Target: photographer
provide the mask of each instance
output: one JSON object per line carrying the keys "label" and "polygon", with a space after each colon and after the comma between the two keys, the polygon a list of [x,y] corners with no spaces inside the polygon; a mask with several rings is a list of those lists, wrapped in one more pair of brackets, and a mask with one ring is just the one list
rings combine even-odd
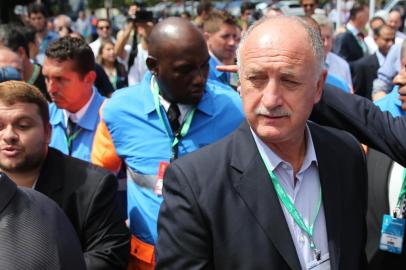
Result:
{"label": "photographer", "polygon": [[151,12],[146,11],[143,7],[138,4],[134,4],[129,7],[129,15],[127,20],[128,22],[126,28],[117,34],[117,41],[114,49],[117,56],[121,58],[129,71],[129,85],[134,84],[141,81],[147,69],[145,62],[146,58],[148,55],[148,48],[147,39],[154,25],[153,20],[153,16]]}

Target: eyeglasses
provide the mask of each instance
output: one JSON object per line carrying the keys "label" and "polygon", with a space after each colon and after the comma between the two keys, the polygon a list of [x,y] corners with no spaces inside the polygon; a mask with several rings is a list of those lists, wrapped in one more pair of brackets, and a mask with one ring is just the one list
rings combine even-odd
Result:
{"label": "eyeglasses", "polygon": [[105,30],[103,29],[108,30],[110,29],[110,26],[102,26],[97,28],[100,30]]}

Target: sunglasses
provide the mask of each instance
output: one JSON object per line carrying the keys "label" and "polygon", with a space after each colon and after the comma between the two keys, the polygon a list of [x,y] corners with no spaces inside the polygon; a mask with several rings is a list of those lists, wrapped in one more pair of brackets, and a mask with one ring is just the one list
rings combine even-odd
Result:
{"label": "sunglasses", "polygon": [[314,4],[305,4],[301,5],[305,8],[309,7],[307,8],[312,8],[316,5]]}

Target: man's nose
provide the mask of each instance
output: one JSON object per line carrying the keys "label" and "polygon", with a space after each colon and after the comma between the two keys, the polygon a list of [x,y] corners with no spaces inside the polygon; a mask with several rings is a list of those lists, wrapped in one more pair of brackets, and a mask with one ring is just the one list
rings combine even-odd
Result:
{"label": "man's nose", "polygon": [[3,140],[7,142],[9,144],[14,144],[17,140],[18,142],[18,135],[15,131],[13,127],[10,125],[0,131],[1,136]]}
{"label": "man's nose", "polygon": [[270,109],[280,106],[283,104],[283,100],[282,91],[279,85],[276,80],[272,79],[270,79],[263,90],[263,93],[261,101],[263,105]]}

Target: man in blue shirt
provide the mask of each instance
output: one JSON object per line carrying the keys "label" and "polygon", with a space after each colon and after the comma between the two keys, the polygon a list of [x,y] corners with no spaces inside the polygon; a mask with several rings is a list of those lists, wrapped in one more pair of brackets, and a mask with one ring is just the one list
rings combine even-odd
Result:
{"label": "man in blue shirt", "polygon": [[211,13],[203,25],[203,30],[210,56],[210,59],[209,79],[214,80],[226,86],[230,86],[230,74],[216,70],[216,65],[222,65],[226,63],[231,64],[235,63],[235,54],[238,43],[238,31],[236,22],[218,13]]}
{"label": "man in blue shirt", "polygon": [[169,18],[156,25],[150,36],[149,56],[146,62],[150,71],[142,83],[116,92],[101,110],[101,121],[95,136],[91,162],[117,172],[123,160],[127,167],[128,214],[132,239],[130,269],[153,269],[155,260],[154,255],[154,248],[157,238],[157,223],[158,213],[162,200],[162,175],[168,163],[175,159],[221,139],[236,129],[243,120],[241,101],[237,93],[207,79],[209,70],[209,53],[204,39],[199,30],[188,21],[177,18]]}
{"label": "man in blue shirt", "polygon": [[34,3],[29,6],[28,11],[29,20],[31,25],[36,31],[36,37],[39,43],[39,51],[36,57],[36,61],[40,64],[43,64],[45,53],[49,43],[59,38],[58,34],[52,31],[48,31],[47,26],[46,12],[44,6],[41,4]]}
{"label": "man in blue shirt", "polygon": [[52,135],[50,145],[64,153],[83,160],[89,161],[93,139],[99,119],[98,112],[104,99],[98,92],[93,85],[96,78],[96,74],[94,70],[95,60],[91,49],[85,42],[78,38],[64,37],[50,44],[47,50],[43,68],[43,72],[46,81],[47,89],[53,102],[50,105],[50,122],[52,126]]}

